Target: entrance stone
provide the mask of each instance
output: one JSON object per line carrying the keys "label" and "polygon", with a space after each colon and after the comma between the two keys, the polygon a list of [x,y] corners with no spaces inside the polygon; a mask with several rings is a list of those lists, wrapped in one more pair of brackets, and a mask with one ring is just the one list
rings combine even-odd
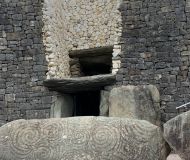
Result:
{"label": "entrance stone", "polygon": [[18,120],[7,124],[0,128],[0,159],[3,160],[65,160],[165,160],[166,156],[164,148],[164,142],[161,133],[160,128],[146,121],[143,121],[132,119],[112,118],[100,117],[76,117],[72,118],[56,119],[34,120]]}

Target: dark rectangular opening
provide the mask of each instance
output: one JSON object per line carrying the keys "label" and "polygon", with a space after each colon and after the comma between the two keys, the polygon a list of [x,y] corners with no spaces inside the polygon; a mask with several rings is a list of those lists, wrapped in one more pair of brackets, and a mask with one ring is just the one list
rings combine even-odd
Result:
{"label": "dark rectangular opening", "polygon": [[84,77],[85,76],[89,76],[103,74],[107,74],[111,73],[112,63],[112,57],[109,55],[101,55],[103,56],[87,57],[79,58],[79,62],[81,67],[81,71]]}
{"label": "dark rectangular opening", "polygon": [[90,91],[88,92],[80,92],[74,95],[74,116],[99,116],[100,112],[99,108],[100,102],[100,91]]}
{"label": "dark rectangular opening", "polygon": [[75,77],[91,76],[96,75],[106,74],[110,74],[112,70],[112,57],[113,47],[111,46],[107,46],[109,47],[104,47],[94,48],[81,50],[71,51],[69,54],[70,58],[70,71],[72,76]]}

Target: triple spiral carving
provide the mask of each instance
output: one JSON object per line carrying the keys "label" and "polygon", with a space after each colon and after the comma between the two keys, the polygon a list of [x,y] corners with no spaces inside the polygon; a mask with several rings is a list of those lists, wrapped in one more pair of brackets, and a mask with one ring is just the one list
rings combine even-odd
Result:
{"label": "triple spiral carving", "polygon": [[[151,138],[155,130],[146,123],[132,123],[127,120],[110,119],[102,118],[93,118],[89,119],[81,118],[72,118],[68,119],[37,120],[27,121],[22,120],[18,123],[14,123],[11,127],[4,127],[6,132],[0,132],[0,160],[7,160],[11,159],[18,160],[72,160],[78,159],[85,160],[128,160],[132,159],[141,160],[148,160],[157,154],[157,144],[153,147],[149,143],[149,138]],[[2,137],[1,133],[8,134]],[[145,152],[149,154],[144,154]]]}

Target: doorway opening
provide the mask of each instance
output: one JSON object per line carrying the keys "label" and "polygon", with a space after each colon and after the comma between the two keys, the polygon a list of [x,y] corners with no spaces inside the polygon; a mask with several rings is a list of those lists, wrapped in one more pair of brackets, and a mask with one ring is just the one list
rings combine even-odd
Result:
{"label": "doorway opening", "polygon": [[99,116],[100,112],[99,106],[100,104],[100,91],[91,91],[87,92],[80,92],[75,94],[74,97],[74,116]]}

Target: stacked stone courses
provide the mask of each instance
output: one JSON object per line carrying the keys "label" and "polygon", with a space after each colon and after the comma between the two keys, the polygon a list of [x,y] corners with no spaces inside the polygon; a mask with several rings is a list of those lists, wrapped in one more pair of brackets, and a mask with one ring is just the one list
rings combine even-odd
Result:
{"label": "stacked stone courses", "polygon": [[[65,0],[1,0],[0,3],[0,82],[0,125],[13,120],[23,118],[27,119],[42,118],[49,118],[51,107],[55,105],[57,98],[62,95],[56,92],[51,92],[43,85],[43,81],[50,78],[59,78],[70,77],[70,68],[69,64],[70,60],[69,55],[69,51],[100,47],[105,46],[115,45],[114,54],[116,58],[120,50],[120,46],[118,45],[118,38],[121,34],[121,20],[119,11],[117,10],[118,6],[118,1],[113,0],[103,1],[84,0],[80,1],[74,0],[69,1]],[[119,67],[119,62],[117,59],[114,66],[115,71],[117,71]]]}
{"label": "stacked stone courses", "polygon": [[43,85],[43,81],[46,77],[47,66],[44,54],[44,48],[42,40],[42,29],[43,25],[42,20],[42,0],[1,0],[0,5],[0,124],[3,124],[9,121],[22,118],[45,118],[49,117],[50,108],[53,98],[53,93],[48,92],[46,88]]}
{"label": "stacked stone courses", "polygon": [[[44,26],[43,29],[44,34],[43,41],[44,41],[46,58],[48,62],[48,67],[47,78],[62,78],[71,76],[70,69],[69,60],[69,51],[78,50],[108,46],[115,46],[115,58],[120,51],[119,38],[121,35],[121,16],[118,10],[120,0],[59,0],[55,1],[51,0],[45,0],[44,4],[43,15]],[[114,68],[117,68],[118,61],[116,61]]]}
{"label": "stacked stone courses", "polygon": [[121,64],[121,68],[118,73],[117,77],[118,85],[122,84],[124,85],[131,84],[135,85],[146,84],[153,84],[157,86],[160,92],[161,96],[162,120],[165,121],[177,115],[176,107],[190,101],[190,84],[189,80],[190,72],[190,65],[189,67],[190,59],[190,0],[142,0],[138,1],[134,0],[124,0],[120,8],[122,17],[123,29],[121,40],[122,45]]}
{"label": "stacked stone courses", "polygon": [[49,118],[51,108],[56,103],[56,99],[62,94],[51,92],[43,85],[43,81],[47,79],[71,77],[71,70],[69,52],[75,50],[94,49],[98,47],[102,47],[113,46],[113,50],[112,73],[116,73],[117,85],[140,85],[149,84],[156,85],[160,92],[161,98],[161,102],[162,120],[165,121],[177,115],[176,107],[190,101],[190,84],[189,80],[190,72],[190,0],[185,0],[95,0],[29,0],[1,0],[0,3],[0,123],[3,124],[9,121],[22,118]]}

